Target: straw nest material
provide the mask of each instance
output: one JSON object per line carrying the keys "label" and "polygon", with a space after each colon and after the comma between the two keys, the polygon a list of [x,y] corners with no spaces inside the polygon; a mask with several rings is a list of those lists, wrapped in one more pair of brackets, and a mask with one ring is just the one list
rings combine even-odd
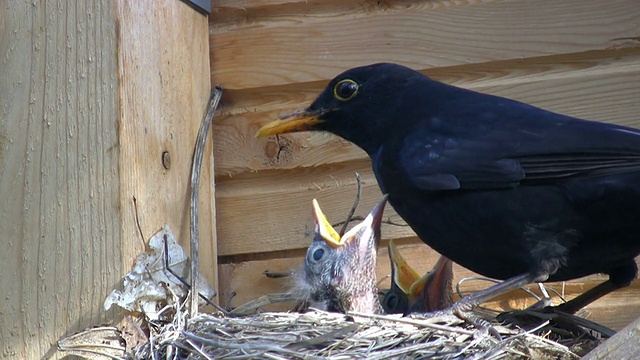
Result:
{"label": "straw nest material", "polygon": [[524,331],[512,326],[495,326],[502,339],[471,327],[453,316],[430,319],[392,315],[348,314],[330,313],[313,309],[306,312],[267,312],[250,315],[201,314],[189,320],[184,306],[185,301],[161,310],[158,319],[152,321],[145,317],[134,318],[128,315],[118,327],[105,326],[88,329],[59,341],[59,349],[91,359],[362,359],[577,359],[598,345],[599,341],[590,336],[561,336],[562,332],[549,325],[548,321],[530,331]]}
{"label": "straw nest material", "polygon": [[594,347],[597,343],[572,341],[569,347],[539,335],[500,326],[496,327],[504,340],[500,340],[485,332],[480,332],[462,324],[458,319],[440,319],[437,325],[426,319],[404,318],[394,315],[341,314],[312,310],[305,313],[289,312],[270,312],[238,317],[203,314],[187,321],[185,312],[179,311],[172,322],[159,327],[146,344],[135,351],[134,358],[247,359],[252,358],[275,359],[415,359],[423,358],[436,359],[579,359],[580,355]]}

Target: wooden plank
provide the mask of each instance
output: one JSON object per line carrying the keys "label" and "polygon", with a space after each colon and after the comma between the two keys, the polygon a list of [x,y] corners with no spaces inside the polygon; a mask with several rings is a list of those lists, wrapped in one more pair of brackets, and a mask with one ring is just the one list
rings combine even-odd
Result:
{"label": "wooden plank", "polygon": [[[264,27],[270,27],[294,22],[303,17],[305,22],[316,21],[341,14],[348,14],[356,16],[366,13],[379,12],[395,10],[406,10],[418,7],[425,7],[425,5],[413,0],[376,1],[366,0],[312,0],[308,1],[290,0],[250,0],[230,1],[224,0],[215,2],[215,7],[210,18],[210,23],[213,31],[218,32],[240,28],[259,26]],[[450,1],[432,1],[427,6],[435,8],[455,4]]]}
{"label": "wooden plank", "polygon": [[123,235],[121,231],[118,136],[116,30],[114,7],[110,1],[50,1],[44,2],[2,1],[0,20],[0,72],[2,76],[0,91],[0,196],[2,200],[0,229],[3,239],[3,253],[0,263],[0,289],[2,296],[0,315],[0,359],[57,358],[55,343],[62,335],[115,318],[115,313],[102,311],[103,299],[118,281],[131,258],[122,256]]}
{"label": "wooden plank", "polygon": [[[363,178],[363,201],[359,211],[365,214],[381,196],[370,168],[369,161],[363,152],[342,140],[323,134],[305,133],[291,136],[282,136],[264,141],[240,136],[228,136],[224,146],[231,147],[231,142],[237,141],[247,148],[256,147],[266,143],[280,141],[280,147],[271,163],[259,164],[263,168],[296,168],[292,170],[246,173],[231,177],[218,176],[217,192],[220,245],[219,254],[224,255],[283,250],[304,247],[306,234],[312,229],[310,206],[311,200],[316,196],[327,213],[337,217],[329,220],[337,223],[349,210],[355,191],[354,172],[359,171]],[[637,85],[640,81],[640,69],[629,72],[599,74],[587,77],[572,77],[495,86],[490,88],[491,92],[506,95],[569,114],[594,118],[640,127],[637,115],[640,111],[640,89]],[[384,237],[403,238],[412,234],[407,227],[385,227]],[[216,152],[217,164],[223,163],[232,155],[226,152]],[[225,131],[218,123],[217,132],[218,136]],[[218,170],[218,174],[227,174],[227,170]],[[234,162],[242,167],[240,157]],[[389,208],[386,213],[392,217],[393,211]],[[255,224],[255,226],[243,226],[238,224]],[[244,129],[245,134],[253,131]],[[245,158],[245,164],[252,163]],[[334,164],[328,161],[342,161]],[[216,143],[222,146],[222,140]]]}
{"label": "wooden plank", "polygon": [[[264,295],[288,291],[291,286],[291,278],[270,279],[264,276],[263,271],[268,270],[274,272],[286,272],[298,269],[303,264],[303,254],[295,256],[224,264],[220,265],[221,302],[236,307]],[[613,293],[588,306],[584,314],[591,320],[619,330],[640,315],[640,281],[636,281],[631,287]],[[400,251],[410,264],[421,273],[427,272],[438,259],[438,254],[414,238],[399,246]],[[563,294],[566,299],[570,299],[605,280],[605,276],[594,275],[564,283],[551,283],[546,285]],[[534,303],[535,299],[523,291],[517,290],[488,302],[485,306],[495,309],[503,310],[522,309]],[[386,242],[382,243],[378,252],[377,273],[378,279],[384,279],[380,284],[380,288],[388,288],[390,271]],[[460,288],[465,294],[483,289],[493,284],[486,281],[475,280],[464,283]],[[454,264],[454,284],[466,277],[478,275],[456,264]],[[277,311],[290,310],[292,303],[270,305],[264,309]],[[530,289],[538,294],[537,285],[530,285]],[[555,304],[561,303],[555,296]]]}
{"label": "wooden plank", "polygon": [[[120,173],[123,177],[121,196],[124,238],[131,239],[123,245],[125,254],[137,254],[143,250],[137,226],[132,199],[137,198],[139,221],[146,239],[160,229],[163,223],[168,223],[181,245],[188,251],[189,247],[189,188],[192,154],[198,129],[207,104],[211,87],[209,78],[201,76],[209,72],[207,18],[180,1],[164,0],[151,3],[125,0],[117,0],[116,9],[119,23],[118,42],[120,112],[119,116],[121,155]],[[213,177],[213,158],[209,155],[203,159],[199,210],[200,258],[213,264],[201,265],[200,270],[212,285],[216,288],[217,278],[215,263],[217,259],[212,187]],[[171,159],[169,169],[164,168],[162,158],[167,151]],[[204,154],[212,154],[212,142],[208,141]]]}
{"label": "wooden plank", "polygon": [[332,14],[323,13],[316,17],[312,12],[301,17],[299,10],[279,17],[269,16],[263,21],[252,19],[245,25],[218,29],[212,21],[211,34],[212,75],[217,82],[230,89],[250,88],[329,79],[345,69],[364,64],[385,61],[394,61],[418,69],[604,49],[633,44],[640,25],[640,3],[635,0],[621,0],[605,2],[597,0],[541,1],[516,0],[507,2],[491,1],[467,2],[417,2],[410,6],[400,6],[383,11],[340,10]]}
{"label": "wooden plank", "polygon": [[583,360],[628,359],[636,359],[640,358],[640,317],[635,320],[614,336],[582,358]]}
{"label": "wooden plank", "polygon": [[[618,49],[598,50],[576,53],[496,61],[426,69],[420,72],[434,79],[458,86],[470,88],[497,85],[505,83],[535,81],[544,78],[557,78],[581,76],[603,72],[625,71],[629,67],[637,66],[640,61],[640,47],[630,47]],[[260,112],[297,106],[301,103],[310,103],[325,86],[329,79],[317,81],[246,89],[228,89],[225,93],[221,114],[228,115],[252,112]]]}
{"label": "wooden plank", "polygon": [[[115,5],[110,1],[77,1],[15,2],[14,6],[0,5],[5,11],[0,18],[0,49],[4,55],[0,67],[3,76],[0,99],[0,196],[3,200],[0,232],[7,240],[1,265],[0,289],[4,295],[0,317],[1,358],[57,358],[55,342],[65,334],[115,319],[116,311],[105,313],[102,308],[104,298],[130,268],[131,262],[143,248],[135,224],[132,197],[137,196],[143,230],[148,237],[165,222],[170,223],[185,245],[189,242],[181,228],[188,229],[187,194],[192,147],[209,91],[208,62],[207,20],[181,2],[169,0],[151,5],[122,0]],[[211,222],[205,220],[201,232],[205,257],[215,259]],[[203,219],[211,219],[211,194],[208,186],[203,192]],[[162,150],[170,151],[174,163],[170,170],[160,170]],[[213,182],[212,165],[208,163],[205,181]],[[214,267],[203,270],[210,280],[216,280]]]}
{"label": "wooden plank", "polygon": [[[257,8],[267,6],[279,5],[281,4],[298,3],[302,0],[217,0],[214,5],[214,9],[230,8],[243,9],[248,10],[251,8]],[[312,1],[307,1],[305,0],[304,3],[309,3]]]}
{"label": "wooden plank", "polygon": [[[637,85],[640,74],[640,48],[615,51],[606,51],[531,59],[525,59],[429,70],[427,74],[439,80],[459,86],[512,98],[570,115],[634,125],[640,105],[636,99],[640,97],[640,89]],[[243,172],[277,168],[290,168],[313,166],[360,159],[364,158],[364,153],[347,142],[325,134],[309,133],[288,135],[261,140],[254,139],[255,131],[263,124],[283,114],[308,105],[326,85],[322,82],[226,92],[221,116],[216,119],[214,136],[216,164],[216,175],[234,175]]]}
{"label": "wooden plank", "polygon": [[[324,212],[328,214],[330,222],[335,223],[344,219],[351,206],[356,190],[354,171],[359,171],[362,177],[363,190],[361,203],[357,215],[366,215],[381,196],[368,162],[362,161],[353,167],[346,163],[338,164],[328,167],[308,168],[294,172],[274,172],[270,174],[262,173],[251,181],[218,183],[217,190],[218,219],[219,223],[218,234],[220,239],[218,252],[221,256],[238,254],[306,248],[313,231],[313,223],[311,215],[311,199],[317,198]],[[383,236],[396,238],[412,236],[411,228],[386,226],[383,229]],[[390,207],[385,211],[385,215],[400,221]]]}

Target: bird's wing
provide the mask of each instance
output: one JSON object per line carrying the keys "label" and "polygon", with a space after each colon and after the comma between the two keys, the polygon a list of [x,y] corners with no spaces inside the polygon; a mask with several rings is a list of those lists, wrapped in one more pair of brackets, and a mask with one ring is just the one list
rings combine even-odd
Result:
{"label": "bird's wing", "polygon": [[593,176],[611,175],[613,174],[640,171],[640,155],[636,154],[628,154],[622,153],[618,154],[600,153],[596,152],[592,153],[556,154],[551,154],[536,156],[528,156],[518,159],[525,172],[526,176],[524,181],[530,183],[553,182],[571,178]]}
{"label": "bird's wing", "polygon": [[[484,122],[481,131],[471,125],[469,129],[461,129],[456,133],[450,131],[448,135],[415,132],[405,138],[399,157],[399,163],[414,185],[425,190],[508,188],[523,184],[553,183],[577,178],[640,171],[640,131],[620,126],[576,119],[533,108],[531,112],[504,121]],[[535,119],[535,115],[543,115],[543,120]]]}
{"label": "bird's wing", "polygon": [[548,130],[543,140],[521,141],[510,158],[519,162],[525,173],[524,183],[555,182],[578,178],[599,176],[640,171],[640,130],[623,127],[617,125],[573,119],[554,125]]}

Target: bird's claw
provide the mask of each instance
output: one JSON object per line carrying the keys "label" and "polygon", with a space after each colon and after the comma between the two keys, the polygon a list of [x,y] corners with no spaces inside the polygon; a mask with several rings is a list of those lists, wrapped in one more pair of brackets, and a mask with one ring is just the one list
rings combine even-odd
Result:
{"label": "bird's claw", "polygon": [[463,320],[471,324],[482,333],[487,333],[493,336],[500,341],[503,339],[495,327],[493,327],[489,321],[482,318],[478,316],[472,312],[473,306],[474,305],[459,301],[452,305],[451,310],[454,315]]}
{"label": "bird's claw", "polygon": [[459,317],[453,313],[452,308],[445,309],[431,312],[418,312],[409,314],[406,316],[413,318],[427,320],[431,323],[444,323],[453,324],[461,322]]}
{"label": "bird's claw", "polygon": [[490,322],[474,314],[471,309],[473,309],[468,304],[459,302],[446,309],[433,312],[419,313],[412,314],[409,316],[416,318],[427,319],[431,322],[444,322],[452,324],[462,322],[460,321],[465,321],[469,323],[477,329],[478,329],[481,334],[486,333],[491,335],[499,340],[503,339],[495,327],[492,326]]}
{"label": "bird's claw", "polygon": [[530,309],[510,311],[499,314],[495,319],[502,323],[516,325],[526,330],[535,328],[545,322],[549,322],[548,328],[561,329],[573,334],[577,337],[585,335],[585,329],[599,333],[604,337],[612,337],[616,332],[604,326],[572,314],[565,312],[557,306],[549,306],[538,309]]}

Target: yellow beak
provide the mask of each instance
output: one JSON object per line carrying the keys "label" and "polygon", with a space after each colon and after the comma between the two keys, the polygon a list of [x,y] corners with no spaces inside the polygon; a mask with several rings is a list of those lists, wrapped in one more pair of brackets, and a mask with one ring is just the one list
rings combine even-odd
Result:
{"label": "yellow beak", "polygon": [[450,306],[453,302],[451,298],[451,292],[453,276],[452,263],[448,258],[441,256],[433,269],[421,277],[405,260],[401,255],[396,247],[394,242],[390,239],[389,246],[389,254],[393,270],[393,281],[398,288],[408,296],[408,301],[409,311],[420,311],[425,312],[441,310]]}
{"label": "yellow beak", "polygon": [[313,212],[315,224],[316,228],[317,226],[316,232],[330,245],[336,248],[345,245],[338,233],[328,221],[326,217],[320,208],[318,203],[316,199],[313,199]]}
{"label": "yellow beak", "polygon": [[264,138],[271,135],[303,131],[311,129],[314,125],[324,122],[317,117],[324,113],[323,111],[311,111],[308,109],[304,109],[282,117],[279,119],[268,123],[263,126],[257,131],[255,136],[258,138]]}
{"label": "yellow beak", "polygon": [[406,294],[410,294],[410,291],[413,284],[420,279],[420,275],[410,266],[402,256],[395,245],[394,241],[390,239],[388,246],[390,261],[393,268],[393,277],[392,281]]}

